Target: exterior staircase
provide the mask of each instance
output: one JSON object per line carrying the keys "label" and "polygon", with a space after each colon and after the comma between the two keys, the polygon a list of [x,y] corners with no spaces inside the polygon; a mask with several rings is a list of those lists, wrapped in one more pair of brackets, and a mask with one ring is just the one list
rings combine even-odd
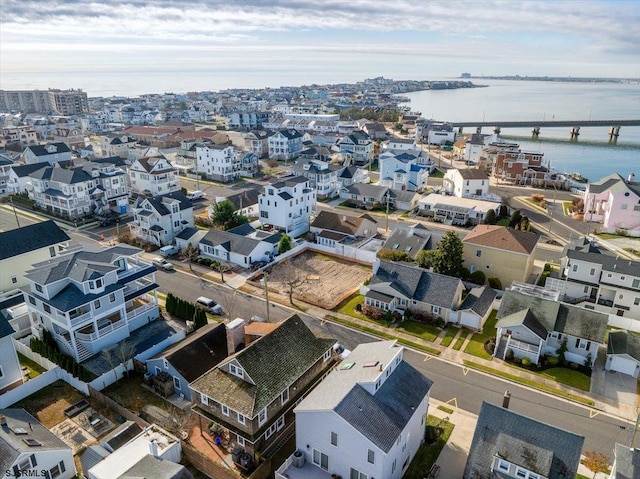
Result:
{"label": "exterior staircase", "polygon": [[504,335],[502,335],[499,342],[496,346],[494,353],[494,357],[496,357],[500,359],[504,359],[505,353],[505,352],[507,345],[508,336]]}

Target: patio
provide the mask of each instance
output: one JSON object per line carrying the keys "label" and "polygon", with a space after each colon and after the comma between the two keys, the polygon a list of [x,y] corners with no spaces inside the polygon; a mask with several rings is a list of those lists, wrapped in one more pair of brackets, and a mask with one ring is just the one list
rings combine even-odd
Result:
{"label": "patio", "polygon": [[71,419],[66,419],[52,428],[50,430],[72,449],[72,454],[77,454],[79,450],[95,442],[95,439],[86,431]]}

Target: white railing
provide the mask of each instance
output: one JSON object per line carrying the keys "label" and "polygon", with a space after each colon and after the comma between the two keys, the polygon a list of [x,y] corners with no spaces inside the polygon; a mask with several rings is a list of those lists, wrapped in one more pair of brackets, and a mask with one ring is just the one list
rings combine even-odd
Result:
{"label": "white railing", "polygon": [[293,463],[293,454],[291,454],[286,460],[275,472],[275,479],[287,479],[285,478],[289,476],[284,476],[283,474]]}
{"label": "white railing", "polygon": [[517,349],[534,354],[538,354],[540,350],[540,347],[527,343],[523,342],[510,338],[507,345],[507,348]]}
{"label": "white railing", "polygon": [[130,283],[124,288],[123,293],[125,296],[133,292],[135,292],[144,288],[151,284],[153,284],[151,281],[147,280],[143,280],[141,281],[137,281],[134,283]]}
{"label": "white railing", "polygon": [[118,279],[122,279],[141,270],[150,266],[150,264],[139,260],[135,263],[130,263],[128,269],[124,271],[118,272]]}
{"label": "white railing", "polygon": [[98,329],[98,331],[94,333],[89,334],[76,332],[75,335],[78,340],[87,342],[91,342],[96,340],[122,327],[126,326],[127,322],[126,319],[121,319],[118,321],[110,324],[105,327]]}
{"label": "white railing", "polygon": [[157,306],[155,303],[147,303],[147,304],[139,307],[135,309],[130,312],[127,312],[126,317],[127,320],[130,320],[144,313],[145,312],[154,308]]}
{"label": "white railing", "polygon": [[75,326],[79,324],[88,319],[90,319],[93,317],[91,311],[75,316],[72,318],[70,317],[68,321],[72,325],[70,326]]}

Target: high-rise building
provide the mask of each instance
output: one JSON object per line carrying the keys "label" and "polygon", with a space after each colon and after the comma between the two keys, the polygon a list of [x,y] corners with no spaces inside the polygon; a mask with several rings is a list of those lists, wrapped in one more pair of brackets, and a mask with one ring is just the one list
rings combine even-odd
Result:
{"label": "high-rise building", "polygon": [[46,90],[0,90],[0,111],[9,111],[14,110],[21,111],[25,113],[41,113],[56,112],[63,115],[70,115],[88,113],[88,100],[87,93],[79,89],[64,90],[54,89]]}

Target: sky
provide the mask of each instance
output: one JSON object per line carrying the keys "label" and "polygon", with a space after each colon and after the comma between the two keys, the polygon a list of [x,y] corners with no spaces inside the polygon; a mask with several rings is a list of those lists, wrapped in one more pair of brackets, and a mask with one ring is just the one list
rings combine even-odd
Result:
{"label": "sky", "polygon": [[0,0],[0,88],[9,89],[44,84],[65,75],[83,78],[91,76],[181,74],[187,91],[191,80],[200,75],[215,75],[233,85],[258,87],[297,84],[349,82],[377,76],[422,80],[457,77],[464,71],[476,75],[593,76],[640,78],[640,0],[501,1],[331,0],[110,0],[99,2],[80,0]]}

